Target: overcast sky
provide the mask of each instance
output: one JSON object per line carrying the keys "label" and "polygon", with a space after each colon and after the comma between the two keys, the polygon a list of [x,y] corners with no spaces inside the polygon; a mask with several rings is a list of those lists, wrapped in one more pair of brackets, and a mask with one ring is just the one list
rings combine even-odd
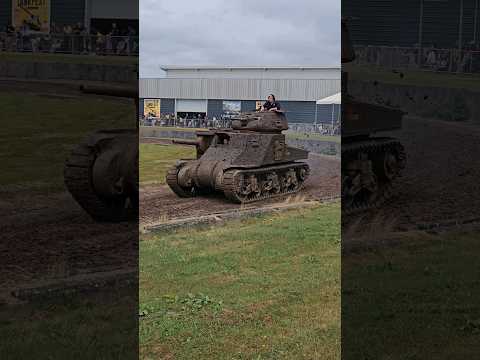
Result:
{"label": "overcast sky", "polygon": [[248,65],[254,66],[275,65],[320,65],[325,66],[340,65],[340,0],[260,0],[140,0],[140,77],[154,77],[163,76],[160,65]]}

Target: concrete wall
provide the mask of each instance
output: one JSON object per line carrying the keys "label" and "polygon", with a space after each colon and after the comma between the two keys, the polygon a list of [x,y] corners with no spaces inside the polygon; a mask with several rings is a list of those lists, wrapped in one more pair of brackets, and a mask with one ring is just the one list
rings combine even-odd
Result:
{"label": "concrete wall", "polygon": [[51,80],[59,79],[64,80],[102,81],[123,83],[135,81],[137,78],[136,69],[138,68],[134,65],[80,64],[66,63],[34,62],[20,61],[2,61],[0,64],[0,77],[24,79]]}
{"label": "concrete wall", "polygon": [[462,89],[458,89],[438,87],[408,86],[394,85],[378,83],[375,87],[371,82],[354,81],[350,81],[348,86],[351,94],[359,99],[374,102],[378,94],[382,94],[382,100],[387,104],[397,107],[410,114],[425,117],[435,118],[443,120],[466,120],[479,121],[480,117],[480,110],[479,93]]}

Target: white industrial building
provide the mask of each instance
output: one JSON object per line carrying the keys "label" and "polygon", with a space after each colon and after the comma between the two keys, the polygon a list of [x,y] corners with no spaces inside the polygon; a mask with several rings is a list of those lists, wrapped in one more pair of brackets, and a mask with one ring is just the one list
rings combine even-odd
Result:
{"label": "white industrial building", "polygon": [[341,67],[301,66],[238,66],[234,67],[218,66],[161,66],[166,76],[161,78],[140,78],[140,88],[141,110],[146,112],[153,108],[157,109],[155,116],[162,114],[174,114],[184,117],[218,117],[233,112],[255,110],[259,104],[264,102],[269,93],[273,93],[286,112],[290,122],[299,123],[330,122],[334,119],[338,119],[340,104],[317,104],[317,101],[341,92]]}

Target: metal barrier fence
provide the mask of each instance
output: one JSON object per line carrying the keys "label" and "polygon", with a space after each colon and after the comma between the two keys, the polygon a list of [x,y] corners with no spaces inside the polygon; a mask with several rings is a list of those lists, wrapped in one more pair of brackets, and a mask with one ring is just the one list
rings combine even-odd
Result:
{"label": "metal barrier fence", "polygon": [[137,56],[139,51],[139,40],[138,36],[120,36],[98,35],[49,34],[39,33],[28,33],[30,34],[0,32],[0,51],[17,52],[50,53],[78,54],[114,55],[123,56]]}
{"label": "metal barrier fence", "polygon": [[[231,128],[231,120],[227,118],[223,119],[193,119],[169,118],[161,117],[163,118],[145,118],[147,119],[140,118],[139,122],[141,126],[177,127],[188,128]],[[300,123],[289,123],[289,131],[306,134],[313,133],[324,135],[340,135],[340,128],[338,125],[326,124]]]}
{"label": "metal barrier fence", "polygon": [[368,46],[355,46],[356,58],[355,63],[359,65],[372,65],[390,68],[407,68],[458,73],[480,73],[480,50],[439,49],[433,48],[423,48],[421,56],[419,56],[419,48],[406,47]]}

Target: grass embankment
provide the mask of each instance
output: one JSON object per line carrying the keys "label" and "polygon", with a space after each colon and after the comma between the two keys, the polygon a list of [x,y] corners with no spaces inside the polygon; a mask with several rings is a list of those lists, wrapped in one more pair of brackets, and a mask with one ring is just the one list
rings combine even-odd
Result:
{"label": "grass embankment", "polygon": [[2,165],[2,171],[0,175],[0,185],[5,189],[14,186],[24,189],[57,190],[63,188],[63,172],[64,162],[75,145],[91,132],[97,130],[114,128],[135,127],[132,118],[132,104],[125,102],[88,97],[66,98],[57,98],[45,96],[2,92],[0,98],[0,107],[2,111],[2,116],[5,120],[2,124],[2,130],[0,134],[0,161]]}
{"label": "grass embankment", "polygon": [[176,160],[184,158],[195,159],[195,147],[191,146],[170,145],[150,144],[140,144],[139,164],[140,178],[140,185],[146,185],[165,184],[165,179],[166,173],[169,167],[175,164]]}
{"label": "grass embankment", "polygon": [[[448,88],[464,89],[472,91],[480,91],[480,75],[476,74],[458,74],[438,72],[412,70],[404,69],[399,69],[394,72],[390,69],[371,66],[346,66],[344,70],[348,72],[350,80],[365,81],[371,82],[376,81],[381,83],[411,86],[426,86]],[[400,72],[404,76],[400,77]]]}
{"label": "grass embankment", "polygon": [[331,204],[312,209],[230,223],[226,226],[200,230],[183,231],[166,235],[149,235],[140,243],[140,346],[142,359],[340,359],[340,204]]}
{"label": "grass embankment", "polygon": [[[424,233],[399,235],[401,245],[379,247],[372,251],[342,256],[342,336],[344,340],[342,348],[344,359],[470,359],[477,358],[480,351],[480,305],[478,301],[480,297],[480,264],[478,260],[480,245],[478,232],[466,233],[452,232],[440,235],[431,235]],[[385,239],[386,244],[391,240]]]}

